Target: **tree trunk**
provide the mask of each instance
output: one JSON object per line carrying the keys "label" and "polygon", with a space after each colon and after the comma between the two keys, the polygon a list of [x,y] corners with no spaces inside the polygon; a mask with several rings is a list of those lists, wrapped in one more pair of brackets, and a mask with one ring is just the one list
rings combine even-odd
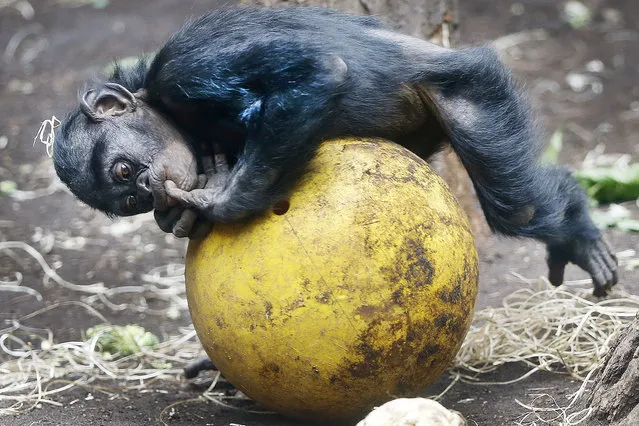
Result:
{"label": "tree trunk", "polygon": [[[458,0],[241,0],[241,4],[254,4],[271,7],[296,6],[306,6],[327,7],[358,14],[370,14],[379,16],[396,29],[406,34],[430,40],[435,43],[449,46],[456,44],[458,37]],[[474,193],[473,187],[467,174],[457,156],[451,149],[447,149],[430,162],[438,172],[445,179],[462,206],[469,216],[472,228],[476,237],[486,235],[488,228]]]}
{"label": "tree trunk", "polygon": [[639,425],[639,314],[634,320],[613,342],[600,370],[595,379],[595,385],[591,391],[588,403],[593,409],[589,417],[589,424],[594,425],[603,424],[615,426],[632,426]]}
{"label": "tree trunk", "polygon": [[457,0],[242,0],[242,4],[256,4],[271,7],[294,6],[310,6],[331,8],[357,14],[370,14],[379,16],[394,27],[406,34],[429,39],[441,36],[437,35],[441,32],[442,22],[457,23]]}

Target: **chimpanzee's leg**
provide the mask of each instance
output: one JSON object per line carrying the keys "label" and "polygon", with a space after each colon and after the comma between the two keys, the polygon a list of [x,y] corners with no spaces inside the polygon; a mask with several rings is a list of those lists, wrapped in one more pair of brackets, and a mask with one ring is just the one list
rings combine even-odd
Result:
{"label": "chimpanzee's leg", "polygon": [[493,50],[488,48],[471,48],[458,51],[437,50],[426,54],[419,77],[419,82],[431,91],[438,111],[451,143],[470,175],[489,224],[495,231],[512,236],[531,237],[547,243],[551,282],[556,285],[562,284],[565,264],[572,262],[589,272],[595,285],[595,294],[602,295],[617,281],[615,259],[589,216],[586,197],[568,171],[552,166],[539,165],[537,137],[527,101],[513,83],[510,75]]}

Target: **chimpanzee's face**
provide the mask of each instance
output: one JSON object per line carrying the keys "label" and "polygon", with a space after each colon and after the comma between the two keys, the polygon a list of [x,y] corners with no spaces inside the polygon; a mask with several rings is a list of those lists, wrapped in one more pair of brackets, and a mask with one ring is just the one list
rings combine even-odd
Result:
{"label": "chimpanzee's face", "polygon": [[110,215],[129,216],[150,211],[154,208],[166,208],[168,203],[164,187],[165,181],[170,179],[185,190],[193,189],[197,180],[197,162],[185,138],[170,121],[121,86],[108,83],[102,87],[89,89],[81,96],[80,106],[65,119],[57,132],[54,147],[54,164],[59,177],[81,201]]}

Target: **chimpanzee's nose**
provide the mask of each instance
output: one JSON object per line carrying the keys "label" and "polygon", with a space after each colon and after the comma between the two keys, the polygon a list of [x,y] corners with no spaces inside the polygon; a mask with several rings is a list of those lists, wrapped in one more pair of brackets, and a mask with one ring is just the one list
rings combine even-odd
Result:
{"label": "chimpanzee's nose", "polygon": [[136,183],[138,194],[143,197],[148,197],[152,195],[152,193],[148,176],[148,173],[144,172],[138,176]]}

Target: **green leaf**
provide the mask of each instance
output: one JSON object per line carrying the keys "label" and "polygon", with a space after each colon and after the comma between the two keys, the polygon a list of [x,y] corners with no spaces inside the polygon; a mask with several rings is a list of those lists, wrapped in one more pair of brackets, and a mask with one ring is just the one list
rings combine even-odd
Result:
{"label": "green leaf", "polygon": [[109,4],[109,0],[94,0],[92,3],[94,8],[97,9],[101,9],[106,8]]}
{"label": "green leaf", "polygon": [[540,159],[542,163],[547,164],[557,164],[559,157],[561,151],[563,146],[563,133],[561,129],[559,129],[552,135],[550,139],[547,147],[543,153]]}
{"label": "green leaf", "polygon": [[615,227],[625,232],[639,232],[639,221],[632,219],[630,210],[620,205],[613,204],[606,210],[596,210],[591,212],[591,217],[593,221],[598,228],[603,229],[611,227]]}
{"label": "green leaf", "polygon": [[7,195],[13,192],[17,189],[17,183],[13,181],[5,180],[7,181],[0,181],[0,195]]}
{"label": "green leaf", "polygon": [[586,5],[579,1],[573,1],[569,1],[564,4],[563,18],[571,27],[575,29],[579,29],[583,27],[589,23],[592,19],[592,14],[590,10]]}
{"label": "green leaf", "polygon": [[63,7],[74,8],[81,7],[87,5],[92,5],[96,9],[101,9],[106,8],[109,4],[109,0],[56,0],[55,3]]}
{"label": "green leaf", "polygon": [[639,220],[629,219],[623,219],[625,220],[620,220],[616,225],[617,228],[623,231],[628,232],[639,232]]}
{"label": "green leaf", "polygon": [[634,163],[626,167],[601,167],[581,169],[575,172],[575,177],[579,183],[590,197],[600,203],[609,203],[633,200],[639,198],[639,163]]}

